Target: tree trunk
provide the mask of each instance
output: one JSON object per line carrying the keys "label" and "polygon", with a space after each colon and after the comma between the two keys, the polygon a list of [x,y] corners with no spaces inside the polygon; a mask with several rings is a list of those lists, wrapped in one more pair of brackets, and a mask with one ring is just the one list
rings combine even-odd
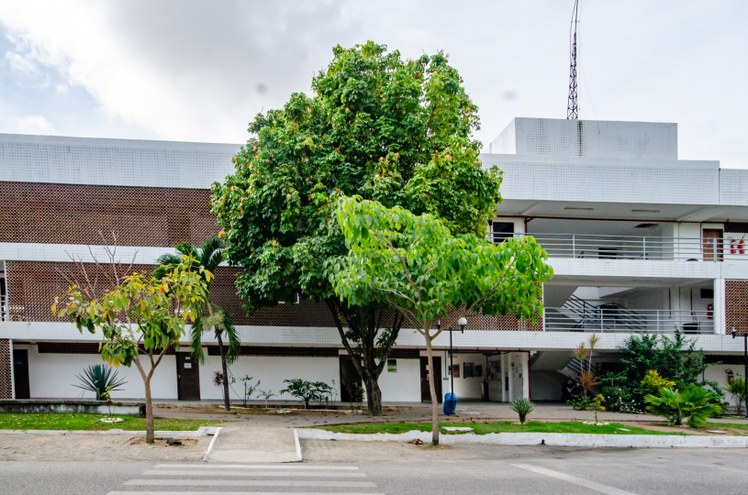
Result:
{"label": "tree trunk", "polygon": [[[385,366],[388,355],[397,338],[403,319],[402,315],[397,315],[393,321],[391,332],[388,339],[382,343],[387,352],[380,356],[380,363],[376,364],[377,347],[375,343],[380,322],[376,315],[379,310],[375,307],[357,307],[352,309],[343,307],[337,299],[329,298],[325,300],[338,329],[341,341],[351,357],[355,368],[366,390],[368,413],[372,416],[382,416],[382,395],[378,383],[379,377]],[[348,338],[344,329],[341,314],[344,318],[351,334],[359,337]],[[351,340],[355,343],[361,351],[360,355],[355,353]]]}
{"label": "tree trunk", "polygon": [[146,444],[153,444],[155,440],[153,408],[152,401],[150,383],[150,376],[144,380],[146,415]]}
{"label": "tree trunk", "polygon": [[382,397],[381,390],[376,379],[369,375],[368,374],[365,384],[367,396],[367,404],[370,416],[382,416]]}
{"label": "tree trunk", "polygon": [[435,446],[439,444],[439,434],[438,411],[438,398],[436,395],[433,359],[432,338],[428,333],[428,328],[425,332],[426,347],[427,351],[428,375],[429,387],[432,406],[432,444]]}
{"label": "tree trunk", "polygon": [[216,332],[216,335],[219,348],[219,352],[221,360],[223,376],[223,384],[224,407],[226,411],[230,411],[229,386],[228,380],[229,380],[226,358],[225,349],[223,345],[222,336],[221,332]]}

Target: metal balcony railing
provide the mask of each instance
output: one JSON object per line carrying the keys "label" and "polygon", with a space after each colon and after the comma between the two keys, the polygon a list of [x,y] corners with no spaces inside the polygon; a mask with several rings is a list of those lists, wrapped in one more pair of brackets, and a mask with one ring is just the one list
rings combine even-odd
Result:
{"label": "metal balcony railing", "polygon": [[707,311],[638,310],[611,306],[605,307],[587,308],[582,314],[565,307],[555,308],[545,308],[544,319],[544,331],[590,332],[605,333],[611,332],[640,333],[669,333],[679,330],[685,333],[692,334],[702,333],[707,334],[714,333],[714,323]]}
{"label": "metal balcony railing", "polygon": [[8,313],[8,304],[7,295],[0,295],[0,321],[8,321],[9,318]]}
{"label": "metal balcony railing", "polygon": [[[595,259],[662,260],[689,261],[705,261],[718,262],[726,259],[735,260],[743,259],[748,260],[748,247],[733,239],[697,238],[668,238],[652,236],[601,235],[589,234],[561,234],[540,233],[531,234],[546,251],[550,257]],[[494,242],[500,242],[506,238],[506,234],[493,234],[492,238]],[[518,237],[524,234],[513,234]]]}

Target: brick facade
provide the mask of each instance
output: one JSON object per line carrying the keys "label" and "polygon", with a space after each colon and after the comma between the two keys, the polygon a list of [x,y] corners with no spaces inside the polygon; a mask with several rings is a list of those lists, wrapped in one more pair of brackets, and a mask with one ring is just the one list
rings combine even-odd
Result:
{"label": "brick facade", "polygon": [[725,299],[726,303],[725,312],[725,327],[728,334],[734,328],[740,334],[748,332],[748,280],[727,280],[725,283]]}
{"label": "brick facade", "polygon": [[12,369],[13,363],[11,353],[11,349],[10,340],[6,339],[0,339],[0,399],[13,399]]}
{"label": "brick facade", "polygon": [[119,244],[125,246],[147,246],[168,247],[186,241],[199,246],[209,234],[218,232],[214,217],[210,213],[210,192],[206,189],[185,189],[34,183],[0,182],[0,242],[26,243],[103,244],[101,233],[110,238],[114,232]]}

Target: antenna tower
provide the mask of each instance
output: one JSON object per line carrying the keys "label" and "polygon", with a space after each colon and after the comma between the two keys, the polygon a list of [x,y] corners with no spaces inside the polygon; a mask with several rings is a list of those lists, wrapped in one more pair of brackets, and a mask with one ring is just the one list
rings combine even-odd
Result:
{"label": "antenna tower", "polygon": [[578,16],[579,0],[575,0],[572,15],[570,31],[570,68],[569,89],[567,107],[567,119],[577,120],[579,112],[578,105],[577,61],[577,34]]}

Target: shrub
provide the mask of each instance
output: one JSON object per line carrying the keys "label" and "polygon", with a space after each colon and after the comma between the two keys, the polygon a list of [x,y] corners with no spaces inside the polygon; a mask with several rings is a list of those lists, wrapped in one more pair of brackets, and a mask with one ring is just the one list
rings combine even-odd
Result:
{"label": "shrub", "polygon": [[332,387],[327,383],[320,381],[315,382],[304,380],[300,378],[284,380],[287,387],[279,392],[282,394],[286,393],[301,400],[305,405],[308,410],[310,401],[329,401],[333,391]]}
{"label": "shrub", "polygon": [[128,382],[118,376],[118,371],[111,367],[103,364],[91,365],[84,369],[82,373],[75,375],[80,381],[79,385],[74,384],[75,387],[88,391],[94,392],[96,400],[103,400],[105,393],[108,397],[109,392],[120,390],[123,385]]}
{"label": "shrub", "polygon": [[520,423],[524,425],[526,418],[534,409],[534,405],[528,398],[523,397],[513,400],[511,406],[512,410],[518,414]]}
{"label": "shrub", "polygon": [[571,399],[566,403],[571,405],[573,409],[578,410],[584,411],[592,405],[592,401],[587,395],[583,394]]}
{"label": "shrub", "polygon": [[727,389],[736,405],[736,411],[737,415],[742,415],[742,407],[744,403],[746,398],[745,389],[745,381],[742,377],[738,377],[733,379],[731,383],[728,385]]}
{"label": "shrub", "polygon": [[648,370],[645,376],[640,383],[641,391],[644,395],[657,393],[662,388],[672,389],[676,387],[676,382],[672,380],[669,380],[660,376],[660,373],[656,370]]}
{"label": "shrub", "polygon": [[683,419],[687,417],[689,426],[695,428],[706,423],[707,419],[722,412],[721,406],[714,403],[714,393],[695,385],[687,385],[682,392],[675,389],[661,388],[658,396],[650,394],[645,397],[645,401],[650,405],[646,408],[654,414],[665,417],[669,424],[681,425]]}

